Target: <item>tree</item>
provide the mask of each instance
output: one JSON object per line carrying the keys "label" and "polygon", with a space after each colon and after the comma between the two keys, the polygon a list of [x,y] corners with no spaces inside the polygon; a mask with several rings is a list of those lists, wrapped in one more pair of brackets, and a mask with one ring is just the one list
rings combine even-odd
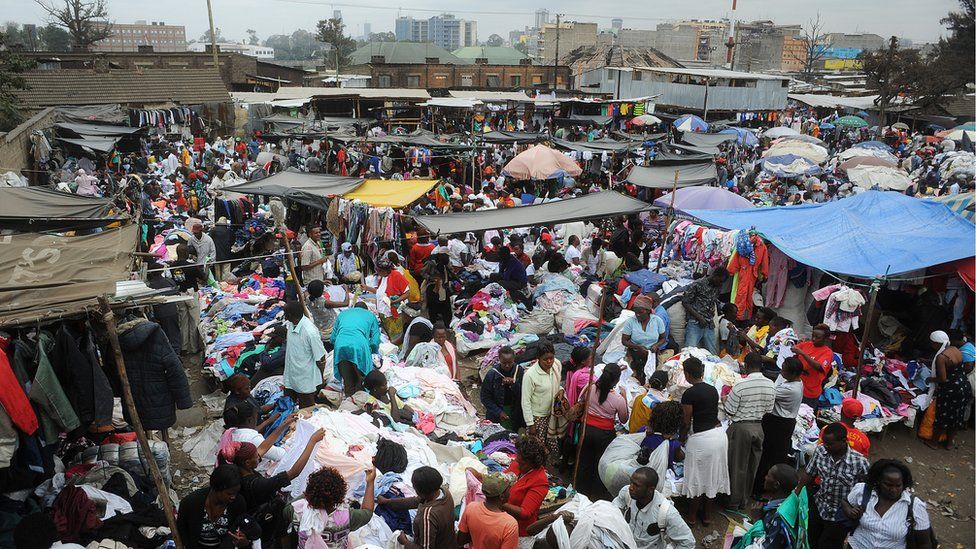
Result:
{"label": "tree", "polygon": [[504,39],[497,34],[493,34],[488,37],[485,43],[486,46],[491,47],[498,47],[504,45]]}
{"label": "tree", "polygon": [[879,120],[881,125],[885,125],[885,115],[893,100],[901,95],[912,95],[916,93],[918,84],[923,80],[922,74],[925,69],[918,51],[900,48],[898,39],[893,36],[889,40],[887,46],[875,51],[862,52],[859,57],[867,82],[867,86],[877,92],[878,96],[875,100],[875,104],[879,107]]}
{"label": "tree", "polygon": [[22,74],[36,66],[34,61],[25,58],[9,50],[6,46],[7,37],[0,32],[0,131],[8,131],[16,127],[24,118],[19,108],[19,101],[14,92],[28,87]]}
{"label": "tree", "polygon": [[819,11],[816,18],[808,22],[808,26],[803,29],[797,38],[803,43],[803,51],[802,56],[792,55],[793,58],[803,63],[802,79],[808,82],[812,80],[815,65],[826,56],[831,45],[827,39],[827,34],[824,30]]}
{"label": "tree", "polygon": [[260,44],[260,40],[258,39],[256,31],[253,29],[247,29],[246,34],[247,32],[248,38],[248,44],[256,46]]}
{"label": "tree", "polygon": [[375,33],[370,33],[367,38],[367,42],[397,42],[396,37],[394,33],[390,31],[385,32]]}
{"label": "tree", "polygon": [[924,105],[936,102],[944,95],[957,93],[964,90],[967,84],[973,81],[973,68],[976,64],[976,2],[972,0],[959,0],[961,12],[951,12],[941,21],[950,33],[948,37],[940,38],[934,49],[926,59],[924,74],[919,83],[919,104]]}
{"label": "tree", "polygon": [[317,41],[315,35],[308,31],[303,29],[298,29],[290,35],[274,35],[270,36],[265,40],[264,45],[275,49],[275,58],[279,60],[308,60],[315,59],[323,49],[323,45]]}
{"label": "tree", "polygon": [[[209,29],[202,34],[198,40],[198,42],[208,44],[212,44],[211,37],[211,33]],[[218,43],[225,43],[229,41],[223,37],[220,27],[215,27],[216,41]]]}
{"label": "tree", "polygon": [[522,53],[527,55],[528,53],[528,48],[527,44],[523,41],[519,41],[513,45],[513,48]]}
{"label": "tree", "polygon": [[105,0],[34,0],[48,14],[48,23],[64,28],[71,35],[73,47],[80,50],[87,50],[94,44],[111,36],[112,32],[112,23],[108,21],[108,12]]}
{"label": "tree", "polygon": [[345,25],[341,18],[331,18],[327,20],[320,20],[317,25],[317,30],[316,39],[320,42],[331,45],[331,49],[330,54],[326,56],[326,67],[338,70],[339,67],[347,65],[350,54],[356,49],[356,41],[344,34]]}
{"label": "tree", "polygon": [[38,37],[40,41],[39,51],[60,52],[67,52],[71,50],[72,38],[70,34],[62,28],[52,24],[38,28]]}

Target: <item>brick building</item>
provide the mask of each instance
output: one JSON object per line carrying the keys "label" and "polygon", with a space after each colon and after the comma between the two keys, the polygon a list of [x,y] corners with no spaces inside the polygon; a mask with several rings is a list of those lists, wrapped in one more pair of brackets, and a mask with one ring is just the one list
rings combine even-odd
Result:
{"label": "brick building", "polygon": [[167,25],[163,22],[154,22],[148,23],[143,19],[132,24],[114,23],[111,28],[111,36],[94,44],[92,48],[94,51],[107,52],[137,52],[141,46],[151,46],[155,51],[164,52],[182,52],[187,50],[185,27],[181,25]]}
{"label": "brick building", "polygon": [[[213,69],[213,55],[208,52],[156,52],[144,47],[140,52],[72,52],[68,53],[26,52],[22,54],[36,60],[40,70],[86,69],[99,70],[119,69],[126,70],[167,69]],[[315,74],[300,68],[280,65],[237,53],[218,53],[221,77],[228,91],[273,91],[283,86],[293,86],[314,85],[309,77]]]}

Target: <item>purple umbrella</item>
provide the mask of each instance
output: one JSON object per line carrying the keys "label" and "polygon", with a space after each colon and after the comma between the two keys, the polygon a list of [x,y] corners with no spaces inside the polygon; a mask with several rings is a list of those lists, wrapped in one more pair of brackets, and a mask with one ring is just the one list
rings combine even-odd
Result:
{"label": "purple umbrella", "polygon": [[[696,187],[677,188],[674,204],[675,209],[681,211],[696,209],[719,210],[728,210],[747,209],[756,207],[749,200],[723,188],[715,187]],[[667,193],[654,201],[654,205],[666,208],[671,204],[671,193]]]}

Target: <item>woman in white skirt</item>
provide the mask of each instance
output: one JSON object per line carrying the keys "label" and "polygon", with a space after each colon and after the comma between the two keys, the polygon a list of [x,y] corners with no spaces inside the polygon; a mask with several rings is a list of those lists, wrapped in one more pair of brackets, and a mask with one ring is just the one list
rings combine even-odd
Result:
{"label": "woman in white skirt", "polygon": [[688,523],[694,527],[698,519],[700,510],[702,524],[709,525],[714,499],[719,493],[729,494],[730,485],[728,467],[728,439],[718,419],[719,396],[716,389],[703,381],[704,366],[698,358],[690,357],[683,362],[684,377],[692,386],[682,394],[681,402],[684,413],[684,430],[688,435],[685,449],[683,495],[691,500]]}

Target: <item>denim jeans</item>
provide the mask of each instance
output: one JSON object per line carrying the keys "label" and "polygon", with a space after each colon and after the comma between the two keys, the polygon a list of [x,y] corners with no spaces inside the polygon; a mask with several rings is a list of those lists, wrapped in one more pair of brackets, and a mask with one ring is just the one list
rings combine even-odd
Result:
{"label": "denim jeans", "polygon": [[713,354],[717,355],[718,351],[717,338],[714,327],[702,327],[696,319],[689,319],[686,324],[685,341],[685,347],[697,347],[706,349]]}

